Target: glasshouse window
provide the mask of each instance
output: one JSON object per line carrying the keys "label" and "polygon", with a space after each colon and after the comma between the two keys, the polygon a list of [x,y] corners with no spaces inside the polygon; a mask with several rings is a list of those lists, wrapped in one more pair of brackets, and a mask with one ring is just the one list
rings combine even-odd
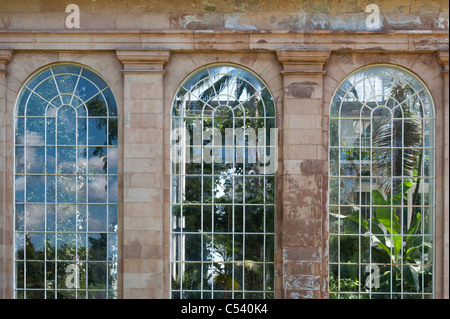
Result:
{"label": "glasshouse window", "polygon": [[377,65],[364,68],[348,76],[334,94],[330,108],[329,187],[329,262],[329,288],[330,298],[429,298],[433,296],[434,181],[434,107],[429,91],[417,77],[402,68],[388,65]]}
{"label": "glasshouse window", "polygon": [[15,298],[116,298],[117,286],[117,109],[112,91],[101,77],[89,69],[75,64],[58,64],[43,69],[28,80],[21,91],[16,105],[15,128]]}
{"label": "glasshouse window", "polygon": [[171,200],[171,298],[274,298],[274,223],[276,147],[275,108],[271,93],[266,86],[257,76],[245,69],[231,65],[212,65],[199,70],[184,81],[175,96],[172,109]]}

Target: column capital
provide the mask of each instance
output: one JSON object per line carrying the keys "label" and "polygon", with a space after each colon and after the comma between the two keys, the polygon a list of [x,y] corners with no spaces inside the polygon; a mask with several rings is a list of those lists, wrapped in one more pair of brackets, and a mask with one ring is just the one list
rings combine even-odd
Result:
{"label": "column capital", "polygon": [[328,50],[279,50],[275,53],[277,53],[278,60],[282,63],[283,67],[282,74],[325,74],[324,66],[328,60],[331,52]]}
{"label": "column capital", "polygon": [[169,60],[170,56],[170,51],[166,50],[146,50],[117,50],[116,53],[118,58],[124,66],[123,72],[157,72],[164,73],[164,64]]}
{"label": "column capital", "polygon": [[8,64],[12,57],[13,51],[8,49],[0,49],[0,73],[7,73],[6,66]]}
{"label": "column capital", "polygon": [[448,73],[449,71],[449,51],[447,50],[440,50],[442,51],[438,51],[438,55],[439,61],[443,68],[443,73]]}

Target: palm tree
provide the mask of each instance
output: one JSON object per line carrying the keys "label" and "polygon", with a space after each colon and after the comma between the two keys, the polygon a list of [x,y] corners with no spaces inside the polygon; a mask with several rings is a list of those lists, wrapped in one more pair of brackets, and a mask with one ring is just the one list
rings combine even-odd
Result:
{"label": "palm tree", "polygon": [[[395,120],[390,117],[380,117],[373,121],[372,130],[372,146],[376,151],[373,152],[373,160],[372,165],[375,176],[388,177],[399,177],[408,176],[413,180],[415,174],[420,175],[422,166],[423,152],[423,136],[424,132],[423,123],[423,108],[420,100],[412,87],[403,84],[398,82],[391,89],[390,97],[394,99],[400,104],[395,110],[394,117],[402,120]],[[391,178],[383,178],[379,188],[386,197],[390,197],[391,190],[389,182]],[[418,205],[419,198],[420,178],[416,178],[416,183],[412,201],[414,206]],[[394,179],[392,181],[392,194],[397,193],[402,185],[403,178]],[[417,212],[413,212],[412,221]],[[408,103],[407,98],[411,99],[412,103]],[[412,106],[417,109],[412,110]]]}

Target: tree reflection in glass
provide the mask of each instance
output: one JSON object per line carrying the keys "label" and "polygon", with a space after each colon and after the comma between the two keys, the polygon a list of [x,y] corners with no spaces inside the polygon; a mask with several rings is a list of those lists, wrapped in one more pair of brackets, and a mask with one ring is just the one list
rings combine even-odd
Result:
{"label": "tree reflection in glass", "polygon": [[46,68],[34,75],[22,88],[17,104],[15,121],[16,175],[15,193],[16,203],[15,251],[16,277],[15,293],[17,298],[108,298],[117,296],[117,111],[114,96],[105,81],[93,71],[75,64],[58,64]]}
{"label": "tree reflection in glass", "polygon": [[231,65],[212,65],[199,70],[183,82],[174,99],[172,118],[172,193],[171,218],[172,222],[171,259],[171,282],[172,298],[273,298],[274,268],[274,208],[275,170],[272,166],[275,162],[275,143],[271,144],[275,134],[275,110],[271,94],[265,85],[257,76],[245,69]]}

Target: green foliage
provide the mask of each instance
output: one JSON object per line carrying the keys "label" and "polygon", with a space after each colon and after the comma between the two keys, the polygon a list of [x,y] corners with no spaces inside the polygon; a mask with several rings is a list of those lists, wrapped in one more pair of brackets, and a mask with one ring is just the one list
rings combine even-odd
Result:
{"label": "green foliage", "polygon": [[[373,190],[372,196],[375,209],[372,218],[367,219],[356,209],[348,216],[340,215],[346,233],[357,233],[360,228],[360,233],[364,234],[363,238],[370,238],[372,242],[377,245],[372,250],[372,263],[377,264],[392,264],[392,267],[386,266],[380,266],[379,278],[373,278],[380,283],[380,287],[372,287],[372,291],[388,291],[391,283],[394,291],[401,291],[403,284],[403,291],[417,292],[421,289],[420,285],[422,275],[430,279],[431,275],[429,267],[423,266],[423,260],[428,258],[423,254],[432,248],[431,244],[424,242],[416,235],[419,233],[422,217],[420,213],[416,214],[406,232],[402,234],[402,226],[399,221],[398,212],[402,206],[402,202],[406,192],[412,187],[412,182],[405,180],[397,193],[390,198],[385,198],[379,190]],[[341,241],[341,251],[345,251],[340,257],[346,259],[351,263],[358,263],[359,248],[356,236],[349,236]],[[370,240],[361,240],[362,247],[361,252],[370,250]],[[349,282],[345,282],[348,278],[341,278],[341,290],[348,287]],[[349,278],[358,278],[357,274],[350,271]],[[333,286],[330,282],[330,292]]]}
{"label": "green foliage", "polygon": [[[355,278],[355,280],[350,278],[342,278],[339,282],[339,287],[338,284],[338,280],[336,275],[330,274],[329,283],[330,299],[337,299],[337,294],[333,294],[333,292],[336,292],[340,290],[342,291],[349,292],[358,292],[358,291],[360,284]],[[359,298],[358,294],[354,293],[341,294],[340,299],[359,299]]]}

